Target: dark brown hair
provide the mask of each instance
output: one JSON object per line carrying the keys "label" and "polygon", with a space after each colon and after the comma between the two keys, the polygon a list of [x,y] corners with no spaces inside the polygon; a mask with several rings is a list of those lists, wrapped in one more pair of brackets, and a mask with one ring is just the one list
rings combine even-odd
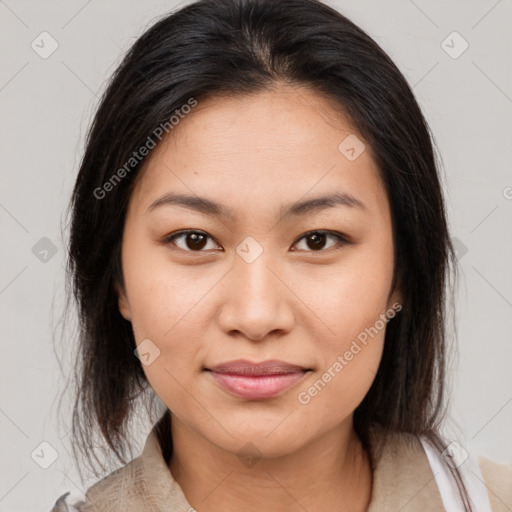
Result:
{"label": "dark brown hair", "polygon": [[[366,446],[370,428],[375,424],[390,432],[405,432],[430,437],[442,451],[446,446],[438,431],[446,411],[445,394],[447,347],[447,286],[450,276],[456,279],[456,256],[449,237],[438,164],[431,132],[407,81],[389,57],[370,36],[337,11],[317,0],[203,0],[188,5],[160,19],[137,39],[113,75],[103,95],[87,137],[86,146],[69,207],[71,217],[68,267],[69,287],[78,306],[78,341],[76,365],[76,391],[72,427],[76,459],[79,452],[91,463],[91,455],[98,461],[93,445],[93,433],[97,431],[122,463],[130,446],[129,420],[140,405],[154,396],[137,357],[131,323],[123,318],[118,309],[116,286],[123,286],[120,253],[125,216],[132,189],[145,160],[132,165],[106,194],[97,194],[152,133],[192,98],[199,102],[221,94],[239,96],[261,92],[283,82],[293,86],[304,86],[333,101],[348,116],[370,148],[378,167],[391,205],[395,255],[394,285],[401,290],[403,310],[387,325],[382,361],[370,390],[354,413],[354,428]],[[459,473],[455,470],[462,496],[466,495]]]}

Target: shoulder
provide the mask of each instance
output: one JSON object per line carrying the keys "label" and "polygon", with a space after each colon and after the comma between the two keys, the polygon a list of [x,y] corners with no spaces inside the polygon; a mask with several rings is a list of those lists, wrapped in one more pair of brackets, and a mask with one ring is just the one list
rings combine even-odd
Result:
{"label": "shoulder", "polygon": [[375,512],[396,510],[430,512],[438,512],[445,509],[428,460],[420,440],[417,436],[406,432],[390,431],[374,425],[370,431],[370,454],[373,472],[372,498],[367,512]]}
{"label": "shoulder", "polygon": [[58,498],[50,512],[98,512],[98,510],[105,512],[123,510],[127,512],[132,510],[136,510],[144,494],[139,487],[144,484],[141,475],[141,463],[140,458],[136,458],[127,464],[109,474],[101,479],[90,487],[85,494],[79,497],[75,494],[68,492]]}
{"label": "shoulder", "polygon": [[478,461],[487,489],[493,512],[507,512],[512,510],[512,465],[498,463],[483,456],[479,456]]}
{"label": "shoulder", "polygon": [[82,498],[71,495],[71,492],[67,492],[58,498],[50,512],[82,512],[82,507],[85,503]]}
{"label": "shoulder", "polygon": [[[82,501],[77,504],[64,495],[57,501],[52,512],[150,512],[162,510],[174,511],[191,509],[178,483],[174,480],[163,455],[162,448],[155,427],[148,436],[141,454],[128,463],[112,472],[97,482],[88,489]],[[74,506],[75,510],[68,507]]]}
{"label": "shoulder", "polygon": [[378,425],[374,425],[370,427],[369,436],[370,449],[374,465],[384,465],[388,466],[395,463],[399,463],[409,462],[413,464],[417,463],[418,459],[425,459],[425,454],[419,437],[413,434],[406,432],[387,430]]}

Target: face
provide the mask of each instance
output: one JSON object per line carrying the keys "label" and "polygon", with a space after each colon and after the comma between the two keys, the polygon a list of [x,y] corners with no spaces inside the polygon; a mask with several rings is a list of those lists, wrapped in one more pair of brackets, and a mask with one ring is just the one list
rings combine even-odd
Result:
{"label": "face", "polygon": [[[369,148],[336,106],[308,89],[282,88],[246,97],[220,97],[200,102],[151,154],[132,194],[125,222],[122,249],[124,288],[119,294],[119,311],[131,323],[149,383],[176,419],[213,444],[235,454],[246,442],[252,442],[265,456],[274,457],[292,452],[348,422],[371,386],[381,359],[387,317],[395,315],[400,297],[391,288],[394,262],[391,216],[387,196]],[[276,359],[294,368],[270,365],[273,376],[261,376],[264,370],[243,376],[244,365],[212,371],[216,366],[238,360],[256,363]],[[172,200],[171,195],[192,196],[192,200]]]}

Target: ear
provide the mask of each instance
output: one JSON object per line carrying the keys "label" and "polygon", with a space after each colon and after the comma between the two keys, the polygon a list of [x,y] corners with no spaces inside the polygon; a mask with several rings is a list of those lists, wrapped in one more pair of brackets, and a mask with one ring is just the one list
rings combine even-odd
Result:
{"label": "ear", "polygon": [[124,287],[116,283],[114,286],[116,293],[118,297],[118,307],[121,314],[127,321],[131,321],[132,316],[131,315],[131,310],[127,296]]}

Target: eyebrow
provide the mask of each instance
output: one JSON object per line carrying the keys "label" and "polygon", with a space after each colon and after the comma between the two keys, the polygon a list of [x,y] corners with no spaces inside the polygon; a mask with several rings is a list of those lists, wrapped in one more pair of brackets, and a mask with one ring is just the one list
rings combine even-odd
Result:
{"label": "eyebrow", "polygon": [[[341,206],[356,208],[367,211],[367,209],[363,202],[352,195],[344,192],[335,193],[297,202],[281,207],[280,212],[282,218],[289,216],[301,216],[334,207]],[[211,216],[233,220],[235,218],[234,211],[226,206],[207,198],[203,197],[172,193],[168,193],[153,202],[148,208],[147,214],[159,207],[177,205]]]}

